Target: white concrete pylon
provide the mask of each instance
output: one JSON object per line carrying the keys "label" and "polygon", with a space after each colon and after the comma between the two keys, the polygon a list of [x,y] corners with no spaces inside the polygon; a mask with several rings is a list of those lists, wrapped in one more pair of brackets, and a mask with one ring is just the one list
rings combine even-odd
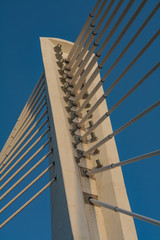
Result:
{"label": "white concrete pylon", "polygon": [[[115,240],[118,239],[135,240],[137,237],[133,219],[129,216],[125,216],[119,213],[110,212],[108,209],[98,208],[86,203],[84,197],[84,193],[98,196],[101,201],[119,206],[131,212],[121,169],[117,168],[110,172],[103,172],[97,175],[94,179],[83,176],[80,170],[82,168],[92,169],[98,166],[96,164],[97,157],[102,165],[106,165],[119,162],[119,159],[114,138],[113,138],[101,148],[99,154],[91,156],[91,159],[85,158],[81,159],[80,163],[75,162],[76,151],[73,146],[73,138],[70,133],[70,126],[67,120],[68,114],[65,108],[67,105],[63,98],[65,95],[61,88],[62,84],[60,80],[60,69],[58,65],[55,51],[58,44],[62,46],[63,57],[66,58],[69,52],[72,47],[72,43],[64,40],[52,38],[40,38],[43,61],[46,81],[47,96],[47,100],[52,141],[54,148],[53,156],[55,163],[55,174],[57,178],[55,185],[50,187],[51,197],[52,239],[64,239],[62,238],[79,240],[86,239],[98,240],[111,239]],[[98,139],[103,139],[106,134],[113,132],[109,116],[99,127],[95,132]],[[95,123],[104,113],[108,111],[106,102],[104,101],[93,115],[87,122],[87,125],[92,119]],[[89,103],[92,104],[98,100],[100,96],[104,93],[101,86]],[[98,75],[88,90],[88,94],[96,85],[100,79],[100,75]],[[94,143],[85,144],[80,143],[79,148],[83,150],[89,149]],[[53,171],[50,169],[50,178],[53,178]],[[97,66],[96,64],[88,77],[91,75]],[[85,114],[87,109],[82,110],[82,116]],[[78,130],[80,134],[85,134],[83,130]],[[78,117],[76,120],[79,121]]]}

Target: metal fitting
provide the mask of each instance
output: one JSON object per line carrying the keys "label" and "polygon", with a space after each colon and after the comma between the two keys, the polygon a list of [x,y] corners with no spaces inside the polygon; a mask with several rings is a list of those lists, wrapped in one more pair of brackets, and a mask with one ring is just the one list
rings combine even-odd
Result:
{"label": "metal fitting", "polygon": [[69,123],[72,124],[72,122],[77,116],[75,112],[71,112],[70,115],[70,117],[68,119]]}
{"label": "metal fitting", "polygon": [[76,148],[77,148],[77,146],[79,143],[78,144],[73,142],[72,143],[73,147]]}
{"label": "metal fitting", "polygon": [[78,157],[75,157],[75,160],[78,164],[80,161],[80,160],[83,156],[83,151],[78,149],[77,151]]}
{"label": "metal fitting", "polygon": [[61,68],[61,71],[64,73],[66,73],[67,70],[65,65],[64,64]]}
{"label": "metal fitting", "polygon": [[83,155],[84,151],[79,149],[77,149],[77,154],[79,159],[83,157]]}
{"label": "metal fitting", "polygon": [[[61,88],[65,94],[68,92],[68,91],[63,85]],[[65,82],[64,85],[66,82],[65,80]]]}
{"label": "metal fitting", "polygon": [[99,154],[100,151],[98,149],[95,149],[94,153],[93,151],[93,155]]}
{"label": "metal fitting", "polygon": [[57,52],[56,57],[60,63],[61,59],[63,59],[62,55],[58,53]]}
{"label": "metal fitting", "polygon": [[63,64],[65,60],[62,58],[59,60],[59,63]]}
{"label": "metal fitting", "polygon": [[70,112],[71,108],[75,106],[76,107],[77,107],[77,103],[76,105],[73,101],[69,100],[69,104],[66,108],[67,111]]}
{"label": "metal fitting", "polygon": [[85,108],[90,108],[91,106],[91,104],[89,103],[87,104],[86,104]]}
{"label": "metal fitting", "polygon": [[[64,97],[65,102],[67,103],[68,102],[71,95],[70,94],[66,94],[68,95]],[[69,91],[68,93],[70,93]]]}
{"label": "metal fitting", "polygon": [[69,82],[66,82],[64,85],[64,87],[67,91],[67,89],[70,85]]}
{"label": "metal fitting", "polygon": [[62,45],[61,44],[57,44],[57,47],[61,49],[62,49]]}
{"label": "metal fitting", "polygon": [[90,129],[93,125],[93,121],[89,121],[89,127]]}
{"label": "metal fitting", "polygon": [[75,97],[75,96],[71,91],[67,91],[66,96],[64,98],[65,101],[68,102],[70,97]]}
{"label": "metal fitting", "polygon": [[81,113],[79,114],[78,115],[76,111],[70,111],[70,115],[68,119],[69,123],[71,124],[73,120],[77,117],[78,118],[82,118],[82,114]]}
{"label": "metal fitting", "polygon": [[94,195],[90,193],[83,192],[84,202],[87,204],[91,205],[92,203],[91,204],[90,199],[94,199],[98,200],[98,196],[96,195]]}
{"label": "metal fitting", "polygon": [[65,80],[67,78],[67,74],[65,72],[64,75],[61,77]]}
{"label": "metal fitting", "polygon": [[76,146],[81,142],[83,141],[81,140],[80,136],[74,136],[74,140],[75,140],[74,146]]}
{"label": "metal fitting", "polygon": [[94,132],[91,132],[91,142],[93,142],[97,140],[97,137],[96,137]]}
{"label": "metal fitting", "polygon": [[80,169],[81,177],[89,178],[89,177],[86,173],[89,171],[91,171],[91,169],[83,167],[78,168]]}
{"label": "metal fitting", "polygon": [[111,134],[109,134],[108,137],[110,139],[114,136]]}
{"label": "metal fitting", "polygon": [[66,83],[66,80],[62,77],[61,76],[60,80],[63,85]]}
{"label": "metal fitting", "polygon": [[72,127],[72,130],[75,131],[78,129],[80,129],[80,128],[77,123],[74,123]]}
{"label": "metal fitting", "polygon": [[56,54],[62,56],[63,54],[62,50],[61,50]]}
{"label": "metal fitting", "polygon": [[77,123],[74,123],[72,127],[72,129],[70,129],[72,135],[75,135],[76,130],[80,129],[80,128]]}
{"label": "metal fitting", "polygon": [[83,96],[82,99],[86,99],[88,96],[89,95],[87,91]]}
{"label": "metal fitting", "polygon": [[103,166],[100,161],[99,159],[96,160],[97,168],[101,168]]}

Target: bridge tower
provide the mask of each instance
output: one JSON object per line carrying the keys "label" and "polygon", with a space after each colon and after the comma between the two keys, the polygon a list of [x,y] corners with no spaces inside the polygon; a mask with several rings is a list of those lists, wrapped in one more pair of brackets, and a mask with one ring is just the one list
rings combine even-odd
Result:
{"label": "bridge tower", "polygon": [[[1,152],[0,159],[1,191],[0,200],[2,200],[48,158],[49,165],[44,170],[5,205],[0,210],[0,214],[4,211],[43,176],[49,171],[49,182],[45,185],[31,198],[3,222],[0,226],[2,228],[46,189],[50,186],[50,201],[52,236],[52,240],[85,240],[117,240],[124,239],[135,240],[137,237],[133,217],[160,226],[160,221],[146,217],[131,211],[123,177],[121,166],[139,161],[160,154],[159,150],[125,160],[120,162],[114,137],[128,127],[160,105],[160,99],[116,130],[113,131],[110,118],[110,114],[124,101],[154,72],[159,68],[160,64],[158,63],[148,69],[143,77],[134,83],[131,89],[116,102],[111,109],[108,109],[106,99],[115,86],[122,80],[125,75],[159,36],[159,31],[149,38],[121,72],[117,74],[116,79],[104,92],[103,85],[109,75],[144,29],[160,7],[160,3],[150,12],[121,51],[116,53],[116,59],[104,74],[100,74],[107,61],[143,9],[147,1],[140,1],[123,28],[113,41],[110,47],[106,52],[106,47],[121,23],[133,6],[134,1],[129,1],[123,6],[123,1],[102,1],[98,0],[95,5],[77,39],[74,43],[62,39],[41,37],[40,40],[44,71],[23,110],[15,126]],[[6,191],[2,190],[14,179],[13,183]],[[28,166],[27,172],[22,171]],[[23,174],[16,180],[19,173]]]}

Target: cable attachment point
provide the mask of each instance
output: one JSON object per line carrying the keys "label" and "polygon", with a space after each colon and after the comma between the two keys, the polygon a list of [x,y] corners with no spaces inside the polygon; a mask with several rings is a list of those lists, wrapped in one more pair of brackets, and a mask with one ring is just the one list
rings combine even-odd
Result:
{"label": "cable attachment point", "polygon": [[66,65],[64,65],[61,67],[61,71],[65,74],[68,75],[70,70],[68,69],[67,69]]}
{"label": "cable attachment point", "polygon": [[92,178],[92,176],[87,176],[89,175],[85,174],[93,169],[90,169],[85,167],[81,167],[80,165],[79,170],[80,168],[81,177],[90,178]]}
{"label": "cable attachment point", "polygon": [[65,72],[66,68],[65,64],[63,67],[62,65],[61,71],[64,72]]}
{"label": "cable attachment point", "polygon": [[86,204],[90,204],[91,205],[92,204],[93,205],[90,201],[90,199],[94,199],[98,200],[98,196],[96,195],[94,195],[90,193],[83,192],[84,201]]}
{"label": "cable attachment point", "polygon": [[65,81],[67,77],[67,74],[65,72],[64,75],[62,77]]}
{"label": "cable attachment point", "polygon": [[92,107],[91,106],[90,102],[89,104],[88,102],[85,107],[85,109]]}
{"label": "cable attachment point", "polygon": [[[65,82],[64,86],[63,87],[63,91],[66,93],[69,91],[68,88],[72,88],[75,87],[68,82]],[[75,96],[74,93],[73,96]]]}
{"label": "cable attachment point", "polygon": [[63,54],[62,50],[61,50],[57,52],[57,56],[58,55],[62,56]]}
{"label": "cable attachment point", "polygon": [[108,137],[110,140],[113,136],[113,134],[109,134]]}
{"label": "cable attachment point", "polygon": [[80,136],[74,136],[75,143],[74,141],[73,145],[76,149],[77,147],[77,145],[83,141],[81,140]]}
{"label": "cable attachment point", "polygon": [[65,60],[63,59],[65,58],[61,58],[59,61],[59,63],[63,64]]}
{"label": "cable attachment point", "polygon": [[[61,88],[66,95],[68,91],[64,86],[63,86]],[[66,82],[66,80],[64,83],[65,86]]]}
{"label": "cable attachment point", "polygon": [[91,132],[90,136],[91,134],[91,142],[97,141],[98,138],[96,137],[94,132]]}
{"label": "cable attachment point", "polygon": [[57,44],[57,47],[60,49],[62,49],[62,45],[61,44]]}
{"label": "cable attachment point", "polygon": [[55,52],[58,52],[62,50],[62,45],[61,44],[57,44],[54,48]]}
{"label": "cable attachment point", "polygon": [[88,92],[87,92],[83,95],[82,99],[86,99],[89,95]]}
{"label": "cable attachment point", "polygon": [[60,80],[63,85],[66,83],[66,80],[62,77],[61,76]]}
{"label": "cable attachment point", "polygon": [[68,82],[67,81],[64,87],[67,89],[70,87],[71,88],[75,87],[74,86]]}
{"label": "cable attachment point", "polygon": [[70,100],[67,102],[69,103],[67,107],[65,107],[68,112],[70,112],[72,107],[77,107],[77,104]]}
{"label": "cable attachment point", "polygon": [[71,131],[71,134],[72,132],[74,136],[76,130],[80,129],[80,128],[77,123],[73,123]]}
{"label": "cable attachment point", "polygon": [[65,97],[64,98],[65,102],[68,102],[70,97],[75,97],[75,95],[71,92],[73,91],[68,91]]}
{"label": "cable attachment point", "polygon": [[74,119],[77,117],[79,117],[76,113],[75,111],[71,112],[70,113],[70,118],[69,116],[68,121],[71,125],[72,124]]}
{"label": "cable attachment point", "polygon": [[90,129],[93,125],[93,121],[89,121],[89,127]]}
{"label": "cable attachment point", "polygon": [[99,159],[96,160],[97,168],[99,168],[103,167],[103,166],[100,161]]}
{"label": "cable attachment point", "polygon": [[93,152],[93,155],[95,155],[99,154],[100,151],[98,149],[94,149],[96,150]]}
{"label": "cable attachment point", "polygon": [[77,155],[79,156],[75,157],[76,162],[79,163],[81,158],[83,157],[83,153],[85,153],[81,150],[77,149]]}
{"label": "cable attachment point", "polygon": [[64,64],[64,60],[65,61],[63,57],[61,55],[60,58],[58,59],[57,66],[58,64],[59,68],[62,68]]}
{"label": "cable attachment point", "polygon": [[[93,117],[92,113],[88,118],[89,119],[91,119]],[[87,114],[89,111],[90,110],[87,110]]]}
{"label": "cable attachment point", "polygon": [[59,61],[59,63],[62,58],[63,60],[63,55],[62,57],[63,53],[61,52],[59,52],[55,54],[56,57]]}
{"label": "cable attachment point", "polygon": [[66,79],[70,78],[68,77],[68,73],[65,72],[65,74],[64,72],[61,78],[61,82],[63,83],[63,85],[66,83],[68,83]]}

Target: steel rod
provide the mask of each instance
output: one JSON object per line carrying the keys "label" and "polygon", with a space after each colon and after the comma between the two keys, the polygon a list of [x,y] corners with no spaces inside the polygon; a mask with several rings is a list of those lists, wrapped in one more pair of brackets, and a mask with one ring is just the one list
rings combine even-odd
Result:
{"label": "steel rod", "polygon": [[19,122],[21,121],[23,116],[25,113],[27,107],[32,98],[33,98],[36,91],[39,85],[43,79],[44,75],[43,73],[40,79],[39,79],[37,84],[28,100],[23,109],[13,129],[10,135],[9,136],[9,137],[1,152],[0,157],[0,164],[3,160],[2,155],[2,153],[4,158],[5,156],[4,151],[7,151],[5,150],[9,147],[8,146],[11,142],[12,141],[15,134],[13,133],[17,131],[17,127],[19,126]]}
{"label": "steel rod", "polygon": [[38,97],[37,95],[34,101],[30,107],[29,105],[29,109],[27,113],[26,111],[26,113],[23,119],[22,118],[22,123],[18,128],[16,133],[14,137],[15,138],[18,133],[24,125],[26,122],[28,118],[32,113],[35,107],[38,103],[40,99],[42,97],[43,100],[45,99],[45,94],[43,97],[42,96],[44,92],[45,92],[45,87],[43,87],[38,94]]}
{"label": "steel rod", "polygon": [[27,206],[34,200],[46,189],[57,179],[55,178],[53,179],[47,184],[39,191],[29,200],[21,207],[13,214],[6,220],[0,225],[0,228],[4,227],[7,223],[11,220],[19,213]]}
{"label": "steel rod", "polygon": [[48,119],[46,119],[46,120],[35,132],[27,141],[19,150],[14,156],[4,167],[2,171],[0,171],[0,174],[4,173],[2,172],[5,171],[8,167],[17,157],[18,155],[19,157],[19,155],[31,141],[41,130],[45,125],[48,121]]}
{"label": "steel rod", "polygon": [[[94,51],[96,46],[99,45],[99,42],[103,36],[105,32],[111,23],[121,6],[124,0],[120,1],[119,1],[110,17],[109,18],[102,31],[100,34],[101,38],[98,38],[99,40],[95,42],[90,50],[87,54],[82,64],[78,70],[77,71],[71,82],[72,86],[78,78],[80,76],[78,82],[75,86],[73,90],[73,93],[76,94],[76,93],[85,80],[85,79],[95,64],[99,58],[100,56],[98,53],[98,52],[94,55],[92,59],[89,63],[82,75],[81,77],[80,74],[81,74],[83,70],[85,65],[87,65],[87,63],[91,57]],[[112,33],[112,30],[111,30],[107,36],[105,40],[102,45],[103,45],[104,47],[108,44],[107,43],[111,37]],[[124,16],[125,10],[128,8],[126,7],[122,14],[120,16],[118,20],[119,20],[119,25],[121,18]],[[117,21],[113,28],[118,24],[118,21]],[[101,47],[100,49],[102,49],[102,46]]]}
{"label": "steel rod", "polygon": [[[154,15],[156,13],[160,6],[160,3],[158,3],[151,13],[147,18],[144,23],[143,23],[135,34],[124,49],[114,62],[105,75],[98,83],[94,89],[91,92],[87,98],[80,107],[77,112],[77,115],[80,114],[85,107],[89,102],[91,99],[102,85],[103,83],[115,67],[129,48],[134,42],[139,35],[145,27],[149,22]],[[85,89],[85,86],[84,87]]]}
{"label": "steel rod", "polygon": [[[36,114],[37,117],[36,111],[38,113],[43,109],[44,105],[42,103],[44,101],[45,97],[45,95],[44,95],[37,106],[33,112],[34,113],[31,113],[29,117],[23,126],[20,127],[20,128],[14,137],[12,142],[10,143],[9,148],[11,149],[8,149],[8,155],[5,157],[8,157],[11,151],[17,142],[17,139],[19,142],[20,137],[18,136],[22,136],[22,133],[24,133],[24,129],[26,129],[26,127],[30,121],[34,114]],[[43,105],[40,107],[41,103]],[[4,160],[5,162],[5,159]]]}
{"label": "steel rod", "polygon": [[[120,1],[117,5],[115,9],[107,21],[100,34],[102,36],[99,40],[99,41],[96,40],[93,44],[91,48],[91,49],[88,50],[87,47],[84,47],[80,55],[79,55],[75,64],[79,64],[81,61],[84,56],[84,58],[82,62],[76,72],[70,83],[72,85],[74,85],[80,75],[84,69],[90,59],[93,55],[94,52],[98,46],[101,39],[109,26],[117,12],[118,12],[120,5],[121,7],[122,1]],[[106,10],[108,13],[111,8],[114,2],[115,1],[111,1]],[[92,35],[94,36],[95,30]],[[70,74],[69,72],[69,76],[73,76]],[[89,44],[90,40],[89,42],[86,44]],[[102,32],[103,34],[103,35],[101,34]],[[72,73],[72,70],[71,71]]]}
{"label": "steel rod", "polygon": [[32,160],[46,147],[50,141],[50,139],[46,141],[46,143],[41,146],[28,160],[26,160],[24,164],[19,168],[18,169],[18,170],[14,172],[11,176],[12,177],[10,177],[4,182],[0,188],[1,191],[15,176],[26,166],[28,166],[26,165],[32,161],[30,160]]}
{"label": "steel rod", "polygon": [[52,165],[48,165],[50,166],[48,167],[41,173],[30,183],[20,192],[11,200],[1,209],[0,208],[0,213],[1,213],[5,210],[14,202],[24,193],[35,183],[46,173],[53,167],[53,164],[50,164]]}
{"label": "steel rod", "polygon": [[134,0],[130,0],[129,2],[120,16],[111,30],[109,34],[106,38],[98,51],[94,56],[86,68],[84,72],[80,78],[78,82],[73,89],[72,93],[75,94],[76,94],[79,89],[80,89],[81,85],[85,82],[86,78],[94,66],[101,55],[101,54],[105,48],[109,41],[112,37],[115,32],[125,16],[131,7],[134,2]]}
{"label": "steel rod", "polygon": [[27,106],[31,101],[33,97],[34,97],[36,92],[39,87],[39,85],[40,85],[43,80],[44,82],[44,72],[43,72],[36,85],[29,98],[26,104]]}
{"label": "steel rod", "polygon": [[[42,81],[35,93],[32,99],[31,100],[31,101],[27,106],[26,110],[22,118],[19,122],[18,126],[17,126],[15,134],[13,136],[13,140],[14,140],[16,136],[17,136],[24,124],[26,124],[26,119],[27,121],[29,114],[30,116],[33,110],[37,104],[39,100],[43,93],[44,93],[45,89],[43,86],[44,85],[44,81]],[[44,97],[43,98],[44,100]]]}
{"label": "steel rod", "polygon": [[17,138],[14,139],[14,141],[11,146],[10,150],[9,154],[19,142],[21,138],[22,138],[25,133],[29,128],[34,121],[37,117],[41,111],[42,111],[46,104],[46,103],[45,101],[37,112],[27,124],[23,130],[21,130],[21,131],[17,137]]}
{"label": "steel rod", "polygon": [[74,54],[69,63],[67,66],[67,69],[71,69],[76,60],[76,59],[80,53],[84,45],[93,29],[94,28],[97,21],[107,2],[109,0],[104,0],[97,13],[94,19],[93,18],[93,22],[89,25],[89,28],[88,28],[86,33],[85,34],[76,50],[75,54]]}
{"label": "steel rod", "polygon": [[[21,123],[20,121],[20,124],[17,129],[17,131],[14,136],[13,139],[14,140],[10,143],[9,147],[11,147],[11,146],[15,140],[16,138],[25,127],[27,123],[28,123],[31,118],[34,113],[35,115],[35,113],[44,100],[45,98],[45,94],[42,98],[40,102],[37,106],[36,108],[35,107],[41,97],[44,92],[45,88],[44,87],[40,93],[39,97],[37,97],[37,98],[31,107],[31,109],[27,112],[26,113],[24,119],[23,118]],[[8,155],[10,152],[10,150],[8,149],[9,150]],[[35,108],[34,112],[33,110],[34,108]],[[33,113],[31,112],[33,111]]]}
{"label": "steel rod", "polygon": [[[92,57],[95,50],[99,44],[100,41],[103,36],[111,23],[118,11],[123,2],[123,0],[121,1],[119,1],[113,12],[107,21],[101,32],[97,39],[93,44],[90,50],[87,51],[89,52],[85,52],[85,49],[81,50],[84,52],[82,52],[82,56],[86,54],[85,58],[84,59],[74,76],[70,83],[72,85],[74,85],[77,80],[87,64],[91,57]],[[112,6],[113,1],[111,1],[109,5],[107,10],[109,11]],[[99,36],[100,36],[102,37],[99,38]]]}
{"label": "steel rod", "polygon": [[67,59],[66,59],[68,63],[70,61],[73,55],[77,48],[77,47],[86,31],[94,16],[94,15],[98,8],[101,2],[101,0],[98,0],[95,5],[91,13],[90,13],[88,18],[81,31],[74,44],[69,54],[68,55]]}
{"label": "steel rod", "polygon": [[108,95],[113,89],[120,81],[130,69],[136,62],[141,56],[149,47],[155,39],[159,36],[160,32],[160,30],[158,30],[154,35],[143,48],[132,61],[127,67],[119,76],[109,88],[99,99],[88,112],[83,118],[78,125],[80,128],[85,122],[97,108],[106,98]]}
{"label": "steel rod", "polygon": [[106,62],[109,58],[113,52],[114,50],[120,42],[121,40],[129,29],[141,11],[145,5],[147,1],[142,1],[142,2],[136,10],[124,28],[115,41],[112,46],[107,53],[103,59],[97,67],[89,78],[82,90],[80,92],[78,96],[76,97],[75,102],[78,103],[88,89],[91,85],[92,83],[95,79],[103,67]]}
{"label": "steel rod", "polygon": [[37,162],[31,169],[24,174],[23,175],[20,179],[11,186],[0,198],[0,200],[1,200],[9,194],[17,185],[21,182],[35,169],[53,152],[51,151],[48,153]]}
{"label": "steel rod", "polygon": [[[37,89],[37,88],[42,80],[43,80],[44,74],[42,74],[36,85],[29,98],[22,111],[13,129],[9,137],[10,137],[12,133],[15,129],[16,125],[17,127],[18,122],[24,113],[25,109],[29,103],[31,99],[35,93],[35,92]],[[7,143],[6,141],[6,143],[4,146],[5,149],[5,147]],[[2,149],[1,154],[3,150],[3,149]]]}
{"label": "steel rod", "polygon": [[49,131],[49,127],[34,143],[25,151],[19,159],[17,159],[17,161],[6,171],[0,179],[1,181],[15,168],[19,162],[21,162],[32,149],[38,144]]}
{"label": "steel rod", "polygon": [[[0,167],[0,169],[8,162],[15,153],[22,145],[27,138],[32,132],[41,121],[47,113],[47,110],[46,110],[33,125],[29,130],[20,141],[16,146],[11,153],[5,160]],[[0,175],[3,171],[3,168],[0,173]]]}
{"label": "steel rod", "polygon": [[160,100],[158,100],[158,101],[145,110],[129,121],[121,127],[113,132],[113,133],[110,134],[106,137],[97,143],[86,151],[84,152],[83,153],[81,157],[84,157],[88,155],[99,147],[101,146],[108,141],[113,137],[129,126],[151,111],[152,110],[160,105]]}
{"label": "steel rod", "polygon": [[86,139],[86,137],[98,127],[112,112],[126,99],[143,83],[159,66],[160,68],[160,62],[154,66],[146,75],[131,88],[119,101],[115,104],[114,105],[111,109],[102,116],[90,129],[89,127],[89,130],[82,136],[80,138],[82,141]]}
{"label": "steel rod", "polygon": [[25,127],[29,122],[32,118],[38,111],[42,105],[46,97],[46,95],[44,95],[41,99],[36,107],[33,112],[30,112],[29,116],[25,122],[25,123],[20,130],[14,139],[17,137],[18,137]]}
{"label": "steel rod", "polygon": [[[116,0],[114,0],[110,2],[101,18],[91,35],[85,44],[76,60],[72,66],[71,71],[68,73],[69,77],[73,77],[73,75],[77,69],[79,65],[84,63],[84,60],[81,64],[81,62],[83,58],[87,52],[94,39],[96,36],[99,29],[109,12],[111,8],[115,1]],[[94,49],[98,46],[93,45],[95,47]],[[104,8],[102,5],[102,9]],[[92,55],[91,53],[90,56]],[[94,53],[94,50],[93,51]],[[85,58],[86,60],[86,57]]]}
{"label": "steel rod", "polygon": [[159,150],[152,152],[136,157],[126,160],[116,163],[113,163],[109,165],[102,167],[89,171],[86,172],[87,177],[88,176],[91,176],[95,174],[100,173],[104,171],[105,171],[118,167],[123,166],[127,164],[133,163],[138,161],[143,160],[147,158],[148,158],[159,155],[160,154],[160,150]]}
{"label": "steel rod", "polygon": [[136,213],[125,210],[113,205],[106,203],[100,201],[92,198],[89,199],[89,200],[91,204],[102,207],[109,209],[116,212],[119,212],[132,217],[155,225],[160,226],[160,221],[150,218],[146,217]]}

